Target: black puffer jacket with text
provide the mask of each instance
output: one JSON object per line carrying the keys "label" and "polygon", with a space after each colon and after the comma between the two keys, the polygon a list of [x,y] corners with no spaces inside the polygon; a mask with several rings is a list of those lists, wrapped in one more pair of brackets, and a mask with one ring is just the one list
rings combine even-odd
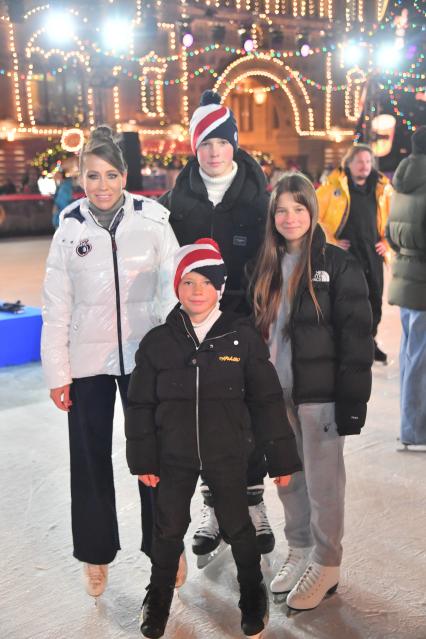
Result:
{"label": "black puffer jacket with text", "polygon": [[125,424],[128,465],[133,474],[160,474],[162,462],[199,469],[237,463],[245,464],[254,444],[253,438],[264,449],[270,476],[287,475],[301,469],[293,433],[287,419],[281,388],[275,369],[270,362],[267,348],[249,320],[228,312],[223,312],[200,345],[189,318],[178,306],[169,315],[165,324],[152,330],[144,337],[136,354],[136,366],[130,380]]}

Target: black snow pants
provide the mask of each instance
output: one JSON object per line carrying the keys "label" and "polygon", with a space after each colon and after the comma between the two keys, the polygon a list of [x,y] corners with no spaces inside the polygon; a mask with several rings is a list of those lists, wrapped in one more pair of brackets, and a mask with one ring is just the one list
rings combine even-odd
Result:
{"label": "black snow pants", "polygon": [[373,328],[373,337],[377,335],[378,328],[382,315],[382,302],[384,285],[383,262],[383,258],[377,254],[372,254],[367,264],[366,261],[362,264],[369,290],[369,300],[372,308]]}
{"label": "black snow pants", "polygon": [[[116,508],[112,461],[111,457],[114,409],[117,385],[124,410],[127,402],[127,391],[130,375],[118,376],[98,375],[91,377],[74,379],[71,385],[71,399],[73,403],[68,415],[69,431],[71,483],[71,510],[74,556],[81,561],[94,564],[107,564],[113,561],[120,547]],[[141,504],[142,530],[142,545],[141,550],[149,556],[151,551],[153,524],[153,490],[138,481]]]}
{"label": "black snow pants", "polygon": [[[183,539],[190,522],[190,503],[195,490],[200,470],[161,463],[160,481],[157,487],[154,534],[151,557],[152,565],[151,584],[159,587],[174,586],[180,555],[184,549]],[[249,516],[246,486],[246,468],[242,465],[235,464],[207,469],[203,469],[203,476],[207,482],[212,493],[215,512],[220,527],[230,545],[237,568],[238,581],[242,585],[256,585],[261,582],[260,557],[257,547],[255,530]]]}

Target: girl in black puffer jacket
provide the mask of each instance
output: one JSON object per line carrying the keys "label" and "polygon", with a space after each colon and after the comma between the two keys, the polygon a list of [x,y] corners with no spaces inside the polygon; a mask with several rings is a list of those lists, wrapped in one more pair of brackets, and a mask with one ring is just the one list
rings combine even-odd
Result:
{"label": "girl in black puffer jacket", "polygon": [[271,584],[271,589],[278,600],[286,599],[290,608],[307,609],[316,607],[327,593],[335,590],[338,582],[342,551],[345,479],[343,452],[344,435],[359,433],[366,419],[366,404],[370,396],[373,355],[372,319],[366,282],[357,262],[346,252],[326,242],[324,233],[318,224],[318,205],[314,187],[306,177],[298,173],[289,173],[282,178],[272,193],[264,244],[257,263],[252,284],[256,324],[269,342],[272,360],[276,367],[287,402],[289,417],[295,433],[305,472],[297,474],[286,487],[278,486],[278,494],[284,506],[286,523],[285,532],[289,547],[289,554],[283,566]]}

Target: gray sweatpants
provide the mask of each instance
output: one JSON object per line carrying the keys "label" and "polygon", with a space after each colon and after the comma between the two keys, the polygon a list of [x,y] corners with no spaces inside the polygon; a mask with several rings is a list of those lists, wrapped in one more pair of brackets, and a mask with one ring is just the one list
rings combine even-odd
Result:
{"label": "gray sweatpants", "polygon": [[343,536],[344,520],[345,472],[343,453],[344,438],[338,435],[334,415],[334,403],[318,404],[302,404],[296,407],[284,389],[289,419],[294,431],[299,455],[302,461],[304,470],[293,475],[288,487],[278,487],[278,494],[284,506],[285,520],[284,532],[290,547],[313,547],[312,559],[319,564],[327,566],[340,566],[342,554],[341,540]]}

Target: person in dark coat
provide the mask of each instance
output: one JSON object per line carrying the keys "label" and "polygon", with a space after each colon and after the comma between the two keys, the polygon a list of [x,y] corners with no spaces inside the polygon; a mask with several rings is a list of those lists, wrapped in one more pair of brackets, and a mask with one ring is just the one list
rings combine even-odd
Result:
{"label": "person in dark coat", "polygon": [[[221,302],[221,310],[231,310],[247,315],[251,312],[246,296],[247,281],[245,277],[245,265],[255,258],[264,235],[264,227],[269,197],[266,187],[266,180],[260,165],[247,153],[238,147],[238,132],[234,115],[230,109],[220,104],[222,98],[216,93],[207,90],[202,96],[200,105],[194,112],[190,125],[191,144],[194,155],[178,176],[175,187],[159,200],[170,212],[170,223],[180,245],[190,244],[203,237],[212,237],[219,245],[228,273],[225,289]],[[256,529],[259,548],[262,553],[269,553],[274,549],[275,539],[267,518],[263,496],[263,480],[266,473],[263,452],[255,448],[249,462],[247,476],[247,487],[251,516]],[[212,506],[209,488],[203,483],[204,504],[201,521],[193,539],[193,551],[200,557],[206,557],[217,549],[221,540],[219,528]]]}
{"label": "person in dark coat", "polygon": [[301,469],[293,433],[286,417],[282,391],[267,348],[249,320],[219,309],[219,299],[224,286],[226,271],[218,246],[211,238],[204,238],[177,251],[174,284],[180,303],[169,315],[165,324],[149,332],[142,341],[136,356],[136,365],[130,380],[125,425],[129,469],[146,485],[156,487],[156,512],[151,556],[152,566],[151,578],[141,617],[141,633],[147,637],[162,637],[167,622],[185,533],[190,521],[190,504],[200,473],[208,480],[216,515],[224,535],[229,541],[236,564],[240,590],[241,626],[247,637],[263,631],[267,614],[267,593],[263,582],[255,531],[249,515],[245,481],[248,455],[255,438],[265,451],[270,475],[279,484],[286,485],[292,473]]}
{"label": "person in dark coat", "polygon": [[295,433],[304,471],[295,475],[287,486],[279,486],[277,490],[285,511],[285,534],[289,547],[287,559],[271,583],[271,591],[279,601],[286,600],[289,607],[300,610],[315,608],[328,592],[334,592],[339,580],[344,519],[345,475],[343,452],[345,435],[359,434],[366,418],[367,404],[371,389],[371,369],[374,353],[372,330],[372,316],[366,280],[357,260],[347,252],[326,242],[325,234],[318,222],[318,203],[314,187],[302,173],[289,173],[283,177],[272,192],[264,243],[253,277],[253,299],[256,324],[270,345],[271,360],[275,365],[284,393],[290,421]]}
{"label": "person in dark coat", "polygon": [[386,232],[387,240],[396,253],[392,268],[393,277],[390,284],[388,294],[389,303],[400,307],[402,334],[400,353],[400,406],[401,414],[400,437],[402,443],[409,445],[426,445],[426,126],[420,126],[412,136],[412,153],[400,163],[393,178],[394,193]]}
{"label": "person in dark coat", "polygon": [[[371,148],[364,144],[354,144],[348,151],[342,161],[342,167],[331,172],[325,183],[319,186],[317,193],[319,204],[319,221],[325,231],[328,242],[335,244],[348,251],[357,259],[365,275],[369,289],[369,297],[373,315],[373,335],[376,337],[382,314],[383,280],[383,265],[387,255],[388,247],[384,236],[392,192],[392,188],[388,178],[374,168],[374,156]],[[375,361],[387,364],[387,356],[375,341]]]}

